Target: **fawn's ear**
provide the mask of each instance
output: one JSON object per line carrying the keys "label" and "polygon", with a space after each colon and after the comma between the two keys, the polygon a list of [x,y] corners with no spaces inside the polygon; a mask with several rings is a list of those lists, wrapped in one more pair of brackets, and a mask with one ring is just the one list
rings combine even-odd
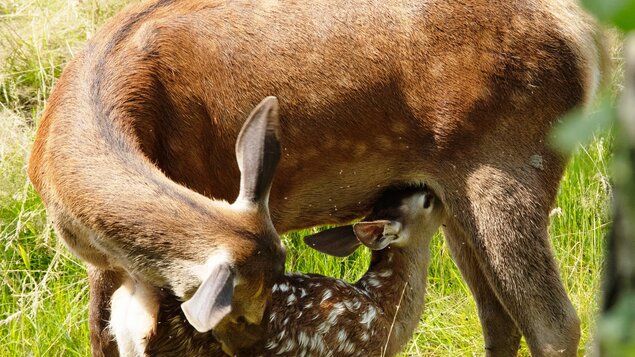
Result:
{"label": "fawn's ear", "polygon": [[398,221],[382,220],[377,220],[375,221],[364,221],[356,223],[353,226],[354,233],[360,242],[372,250],[379,250],[383,249],[398,238],[398,234],[401,229],[401,225]]}
{"label": "fawn's ear", "polygon": [[323,253],[339,257],[345,257],[350,255],[360,246],[360,242],[355,235],[355,234],[351,225],[347,225],[328,229],[318,233],[304,237],[305,244]]}
{"label": "fawn's ear", "polygon": [[234,287],[234,274],[231,270],[229,264],[225,261],[214,262],[210,268],[209,274],[190,299],[180,305],[189,323],[199,332],[206,332],[214,328],[226,315],[230,313]]}
{"label": "fawn's ear", "polygon": [[239,133],[236,144],[236,157],[241,174],[240,191],[236,202],[256,204],[260,207],[267,207],[269,194],[276,167],[280,159],[280,155],[278,105],[278,100],[271,96],[264,99],[252,111]]}

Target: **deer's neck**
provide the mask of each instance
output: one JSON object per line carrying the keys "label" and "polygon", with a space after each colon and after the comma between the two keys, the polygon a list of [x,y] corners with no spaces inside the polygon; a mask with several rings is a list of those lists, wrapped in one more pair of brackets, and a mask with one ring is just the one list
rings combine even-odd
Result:
{"label": "deer's neck", "polygon": [[380,251],[373,252],[372,258],[369,270],[355,285],[363,289],[373,298],[388,320],[393,322],[390,328],[390,335],[386,356],[394,353],[408,341],[417,325],[424,308],[427,271],[430,250],[422,246],[416,247],[394,248],[389,247]]}

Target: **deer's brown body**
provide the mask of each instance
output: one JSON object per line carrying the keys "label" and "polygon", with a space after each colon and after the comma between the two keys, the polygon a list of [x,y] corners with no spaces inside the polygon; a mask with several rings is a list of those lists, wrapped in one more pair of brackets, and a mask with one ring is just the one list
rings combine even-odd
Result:
{"label": "deer's brown body", "polygon": [[[367,213],[374,198],[386,185],[427,182],[436,190],[449,213],[443,230],[454,257],[477,300],[488,355],[515,355],[522,332],[535,355],[575,355],[579,334],[578,320],[562,286],[547,238],[548,217],[565,161],[548,146],[548,132],[557,117],[591,97],[597,84],[601,53],[594,39],[593,25],[570,0],[466,1],[218,1],[158,0],[124,11],[109,22],[65,70],[50,99],[35,142],[29,175],[56,221],[59,234],[92,265],[93,287],[93,331],[107,316],[108,282],[116,279],[118,262],[100,252],[109,247],[91,247],[83,237],[93,234],[123,234],[160,257],[175,239],[189,245],[188,232],[169,228],[197,224],[199,217],[172,214],[166,207],[183,204],[196,210],[197,204],[189,199],[192,190],[209,197],[228,199],[238,194],[238,169],[234,161],[233,146],[246,113],[264,96],[276,95],[280,100],[282,158],[270,196],[271,215],[278,232],[320,224],[344,222]],[[182,187],[177,189],[164,183],[145,190],[149,162]],[[135,230],[151,232],[159,226],[165,234],[161,244]],[[167,185],[181,193],[154,198]],[[93,332],[95,355],[104,341]],[[112,142],[117,145],[97,146],[92,138]]]}

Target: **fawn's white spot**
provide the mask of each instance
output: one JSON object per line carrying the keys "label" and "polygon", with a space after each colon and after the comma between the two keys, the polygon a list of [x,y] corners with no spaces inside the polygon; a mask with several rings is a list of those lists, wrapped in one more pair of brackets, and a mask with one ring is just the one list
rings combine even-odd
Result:
{"label": "fawn's white spot", "polygon": [[361,306],[361,302],[358,300],[350,301],[352,300],[346,300],[345,302],[344,300],[344,305],[350,310],[356,310],[360,308]]}
{"label": "fawn's white spot", "polygon": [[326,349],[325,343],[323,339],[320,335],[315,335],[313,339],[310,340],[310,349],[313,351],[318,351],[317,355],[321,355],[320,356],[324,355],[324,353]]}
{"label": "fawn's white spot", "polygon": [[367,325],[367,327],[370,327],[371,322],[374,320],[377,312],[375,308],[373,306],[369,306],[367,311],[363,313],[361,317],[360,322]]}
{"label": "fawn's white spot", "polygon": [[342,342],[344,342],[347,338],[348,336],[346,331],[342,329],[337,334],[337,341],[341,343]]}
{"label": "fawn's white spot", "polygon": [[294,348],[295,348],[295,342],[292,340],[294,339],[288,338],[283,345],[281,345],[276,354],[281,354],[289,352]]}
{"label": "fawn's white spot", "polygon": [[387,270],[381,271],[378,275],[381,277],[386,278],[392,276],[393,273],[392,270],[388,269]]}
{"label": "fawn's white spot", "polygon": [[270,340],[266,343],[265,348],[265,349],[270,350],[272,350],[278,347],[278,343],[274,340]]}
{"label": "fawn's white spot", "polygon": [[355,349],[355,345],[352,343],[348,341],[344,341],[343,343],[339,345],[338,350],[347,354],[349,354],[353,353]]}
{"label": "fawn's white spot", "polygon": [[326,289],[323,294],[323,296],[321,301],[323,304],[323,302],[331,297],[332,297],[332,291],[330,289]]}
{"label": "fawn's white spot", "polygon": [[294,304],[297,300],[296,296],[292,294],[288,296],[287,301],[287,305],[290,306]]}
{"label": "fawn's white spot", "polygon": [[310,337],[305,332],[301,331],[298,334],[298,338],[297,336],[299,346],[302,347],[308,346],[310,342]]}

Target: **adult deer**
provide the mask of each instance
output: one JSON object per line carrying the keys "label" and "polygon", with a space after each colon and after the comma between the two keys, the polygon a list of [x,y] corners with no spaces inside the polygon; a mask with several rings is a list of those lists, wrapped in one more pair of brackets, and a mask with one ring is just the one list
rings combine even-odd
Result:
{"label": "adult deer", "polygon": [[[282,157],[270,196],[271,219],[279,232],[328,223],[342,223],[364,215],[385,186],[428,183],[438,195],[449,215],[443,229],[452,254],[475,298],[483,328],[486,352],[490,357],[515,355],[522,334],[534,355],[575,355],[579,337],[579,321],[567,296],[551,252],[547,232],[548,219],[566,159],[551,149],[547,139],[552,123],[566,111],[591,99],[598,82],[602,53],[592,21],[571,0],[377,1],[284,1],[156,0],[128,9],[112,19],[66,68],[51,96],[39,129],[30,163],[30,177],[55,219],[60,236],[67,241],[85,241],[94,231],[64,229],[66,223],[84,227],[99,225],[104,248],[119,232],[143,227],[150,238],[155,224],[165,225],[162,237],[167,243],[185,238],[188,230],[170,230],[170,226],[198,226],[199,217],[162,215],[148,208],[131,224],[128,218],[140,205],[153,202],[161,190],[141,190],[145,169],[166,175],[181,195],[166,195],[160,205],[187,205],[194,192],[221,200],[237,197],[239,172],[232,149],[246,113],[267,94],[279,97]],[[110,297],[126,274],[109,266],[94,264],[88,256],[91,285],[91,332],[94,355],[111,354],[110,336],[103,332]],[[166,243],[146,246],[146,253],[167,259]],[[59,185],[58,177],[88,177],[72,185]],[[96,212],[90,216],[75,214],[59,217],[64,212]],[[97,145],[91,138],[114,143],[111,147]],[[98,214],[113,205],[127,209]]]}

